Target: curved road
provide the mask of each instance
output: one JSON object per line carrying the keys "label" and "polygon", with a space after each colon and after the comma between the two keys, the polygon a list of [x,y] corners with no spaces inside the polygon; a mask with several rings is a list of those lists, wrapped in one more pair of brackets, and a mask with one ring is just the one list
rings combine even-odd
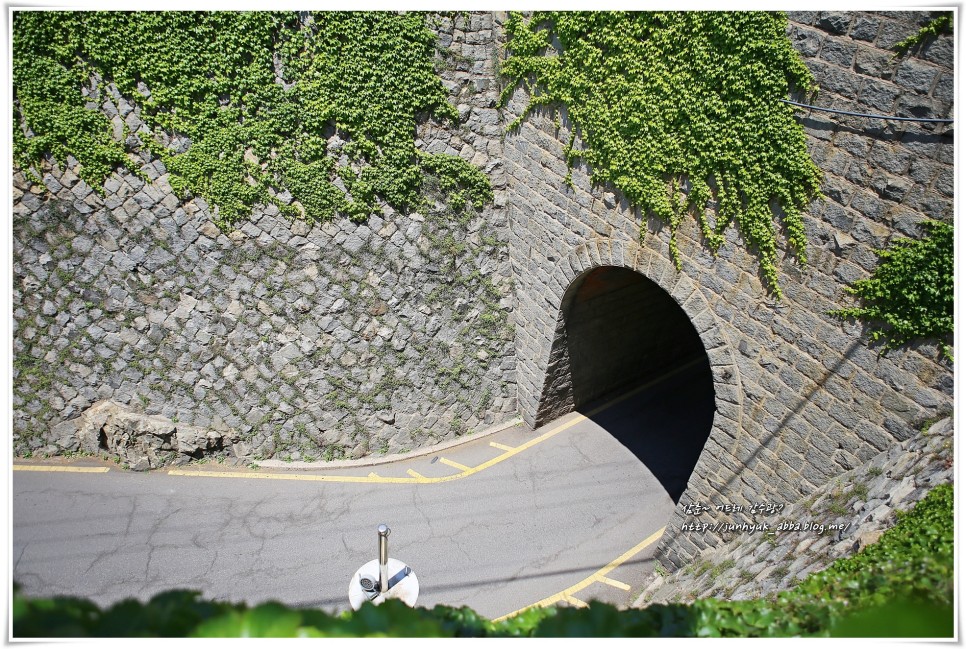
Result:
{"label": "curved road", "polygon": [[348,578],[363,564],[377,557],[376,527],[381,522],[391,526],[390,555],[411,565],[420,580],[419,606],[466,605],[494,619],[539,602],[559,601],[577,605],[594,598],[619,604],[632,601],[675,503],[662,483],[619,438],[647,439],[649,429],[666,438],[668,422],[652,422],[656,406],[666,409],[690,374],[688,369],[671,380],[649,386],[604,408],[584,414],[572,413],[534,432],[520,425],[435,454],[373,467],[333,470],[267,471],[212,470],[210,465],[180,471],[83,473],[43,470],[63,466],[104,470],[108,465],[95,461],[41,464],[17,461],[13,477],[13,577],[30,595],[75,595],[107,605],[129,596],[144,599],[168,589],[198,589],[208,598],[253,604],[269,600],[336,611],[347,609]]}

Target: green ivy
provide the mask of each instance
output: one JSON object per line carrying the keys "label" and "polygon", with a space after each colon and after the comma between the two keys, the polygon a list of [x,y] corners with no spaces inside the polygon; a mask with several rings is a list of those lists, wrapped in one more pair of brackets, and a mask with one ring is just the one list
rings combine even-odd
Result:
{"label": "green ivy", "polygon": [[[757,257],[767,287],[780,297],[777,275],[778,251],[776,219],[784,228],[791,253],[802,264],[805,260],[806,239],[801,213],[819,192],[820,172],[808,156],[805,134],[790,106],[781,102],[791,87],[812,90],[812,77],[786,37],[786,18],[778,12],[536,12],[528,21],[513,13],[506,23],[508,56],[500,71],[511,81],[500,98],[503,105],[521,83],[530,91],[528,108],[509,127],[517,127],[537,106],[564,108],[575,130],[564,152],[569,167],[581,157],[590,163],[592,181],[614,186],[645,213],[659,217],[671,225],[670,254],[679,268],[681,263],[675,234],[686,212],[696,216],[707,245],[715,253],[724,241],[724,233],[733,222]],[[578,133],[584,148],[574,148]]]}
{"label": "green ivy", "polygon": [[873,341],[883,341],[885,349],[891,349],[917,339],[939,340],[945,356],[953,360],[946,341],[953,331],[954,266],[953,225],[934,221],[925,221],[922,226],[926,229],[926,236],[919,240],[900,238],[893,241],[888,249],[878,252],[881,261],[871,277],[856,282],[845,290],[861,298],[862,305],[833,311],[832,314],[843,319],[856,318],[869,323]]}
{"label": "green ivy", "polygon": [[954,530],[954,492],[951,483],[934,487],[910,512],[897,512],[897,524],[885,532],[879,541],[854,556],[838,560],[824,570],[809,576],[793,590],[780,596],[784,602],[793,606],[808,606],[810,602],[821,601],[833,618],[851,609],[883,605],[898,598],[917,599],[938,607],[953,606]]}
{"label": "green ivy", "polygon": [[[46,153],[63,165],[71,154],[80,162],[80,177],[98,189],[113,170],[124,166],[137,173],[140,164],[125,139],[136,134],[145,148],[165,162],[173,188],[182,196],[200,195],[215,207],[215,220],[224,228],[250,215],[253,205],[274,203],[290,215],[321,221],[339,212],[359,221],[380,210],[380,199],[402,212],[422,207],[424,175],[436,176],[456,208],[470,202],[479,207],[493,199],[485,174],[456,156],[424,154],[415,147],[415,128],[420,120],[452,121],[458,117],[434,68],[435,37],[422,13],[362,12],[320,12],[303,22],[297,13],[255,12],[89,12],[23,11],[13,14],[14,158],[24,171],[41,163]],[[122,139],[114,139],[112,122],[100,109],[109,102],[117,108],[121,97],[136,106],[148,129],[133,135],[121,121]]]}
{"label": "green ivy", "polygon": [[916,33],[896,44],[893,48],[896,57],[904,56],[911,49],[929,39],[938,37],[941,33],[953,33],[952,13],[945,13],[930,22]]}

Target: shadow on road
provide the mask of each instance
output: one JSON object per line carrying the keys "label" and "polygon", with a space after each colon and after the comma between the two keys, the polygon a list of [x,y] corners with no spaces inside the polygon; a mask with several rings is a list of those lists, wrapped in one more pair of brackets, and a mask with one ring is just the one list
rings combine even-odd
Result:
{"label": "shadow on road", "polygon": [[[420,584],[420,592],[424,599],[446,592],[455,591],[459,592],[469,588],[487,588],[495,586],[565,575],[571,575],[574,581],[600,570],[600,566],[594,565],[585,565],[565,570],[535,570],[531,573],[517,575],[510,578],[496,577],[489,579],[435,584],[422,577]],[[329,609],[333,607],[344,611],[348,604],[348,597],[335,597],[296,602],[288,605],[298,608],[318,608]],[[624,562],[622,566],[632,566],[642,573],[649,572],[654,559],[650,552],[647,555]]]}
{"label": "shadow on road", "polygon": [[715,408],[713,381],[706,356],[681,369],[649,382],[628,397],[606,409],[595,413],[595,409],[619,395],[614,395],[584,405],[577,410],[608,432],[638,458],[660,482],[676,505],[686,487],[711,430]]}

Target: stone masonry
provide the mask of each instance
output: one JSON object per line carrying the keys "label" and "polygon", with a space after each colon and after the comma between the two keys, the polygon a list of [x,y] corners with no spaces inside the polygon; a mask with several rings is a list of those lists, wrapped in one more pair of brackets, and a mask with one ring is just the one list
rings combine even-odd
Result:
{"label": "stone masonry", "polygon": [[[483,213],[454,217],[440,201],[435,211],[404,216],[391,211],[360,224],[341,218],[319,225],[281,217],[274,206],[258,210],[232,232],[222,232],[212,223],[210,207],[200,198],[182,201],[172,192],[164,164],[142,151],[141,160],[148,183],[123,170],[109,177],[102,196],[76,176],[75,162],[41,171],[49,193],[17,171],[14,176],[14,396],[14,448],[17,453],[77,450],[78,445],[58,424],[78,417],[95,403],[106,399],[148,416],[160,416],[179,426],[193,425],[239,438],[229,455],[247,459],[327,459],[407,451],[515,417],[516,401],[510,266],[498,113],[491,14],[438,19],[440,73],[460,114],[460,124],[449,130],[428,122],[418,134],[422,149],[459,155],[488,173],[497,198]],[[142,127],[138,110],[115,92],[101,110],[136,133]]]}
{"label": "stone masonry", "polygon": [[[268,207],[226,234],[212,225],[210,207],[200,198],[182,201],[171,192],[163,164],[141,153],[148,184],[123,171],[108,179],[103,197],[77,178],[73,164],[41,170],[49,193],[14,172],[14,302],[13,441],[17,454],[64,449],[51,429],[103,401],[178,424],[216,431],[238,458],[324,459],[412,449],[516,416],[533,426],[571,406],[560,340],[569,312],[561,307],[575,279],[602,265],[632,269],[669,295],[687,316],[710,363],[716,401],[710,435],[680,502],[748,503],[770,500],[794,503],[911,435],[921,422],[952,410],[953,369],[932,343],[886,352],[870,345],[862,325],[832,318],[828,311],[853,303],[843,289],[876,268],[876,253],[897,236],[918,236],[922,219],[953,219],[953,128],[799,110],[813,158],[824,172],[823,194],[807,213],[808,264],[781,263],[782,301],[765,292],[755,261],[732,230],[716,258],[702,245],[696,223],[686,220],[677,234],[684,268],[677,272],[669,258],[667,229],[649,219],[640,238],[642,216],[610,187],[591,185],[587,167],[577,165],[569,188],[563,152],[571,133],[565,113],[559,127],[551,111],[536,112],[511,134],[504,128],[526,106],[526,92],[518,87],[504,111],[497,108],[504,13],[475,12],[437,20],[441,74],[461,117],[455,129],[425,123],[418,133],[422,149],[459,155],[488,173],[497,195],[493,205],[461,222],[440,209],[406,216],[390,212],[361,224],[338,219],[321,225],[287,220]],[[821,87],[810,103],[856,112],[923,117],[952,117],[953,47],[947,34],[897,59],[889,49],[933,18],[934,12],[799,12],[790,14],[788,34]],[[720,540],[706,536],[677,534],[686,517],[679,505],[659,550],[666,568],[677,568]],[[100,109],[138,132],[138,110],[117,95]]]}
{"label": "stone masonry", "polygon": [[[554,400],[568,397],[560,381],[562,305],[569,287],[590,268],[612,265],[636,270],[669,293],[688,316],[701,339],[713,371],[716,408],[710,435],[681,501],[748,504],[768,499],[793,503],[910,435],[921,421],[952,410],[952,369],[935,344],[919,344],[888,352],[871,346],[861,324],[840,321],[827,313],[853,302],[843,289],[876,268],[876,252],[897,236],[918,236],[917,224],[925,218],[951,221],[953,214],[953,139],[951,127],[801,111],[812,157],[824,172],[823,198],[814,201],[807,216],[808,264],[800,266],[787,259],[780,266],[781,302],[768,295],[756,273],[757,263],[739,243],[734,229],[715,259],[702,244],[696,223],[686,220],[677,234],[684,268],[678,273],[669,260],[667,229],[650,219],[643,242],[638,235],[642,216],[609,187],[592,185],[585,165],[573,168],[573,188],[567,187],[563,151],[571,135],[565,113],[559,122],[552,110],[534,112],[506,142],[510,216],[510,257],[516,284],[517,314],[528,326],[517,328],[518,398],[521,416],[533,426],[545,412],[559,413]],[[821,87],[812,104],[863,113],[940,118],[952,116],[952,38],[946,34],[901,58],[893,58],[890,48],[935,17],[928,12],[843,13],[802,12],[790,14],[788,33]],[[686,519],[679,505],[661,542],[660,555],[668,570],[679,567],[719,540],[709,536],[675,534]],[[517,89],[508,107],[508,120],[520,114],[527,102],[526,91]]]}
{"label": "stone masonry", "polygon": [[[722,544],[703,552],[684,569],[671,574],[652,574],[644,577],[645,588],[636,602],[637,606],[673,602],[685,603],[711,597],[722,599],[751,599],[790,589],[809,575],[827,567],[835,560],[852,556],[877,540],[895,521],[897,512],[907,512],[933,488],[953,482],[953,421],[948,416],[905,441],[897,443],[861,466],[838,477],[807,498],[776,511],[761,509],[755,518],[758,529],[720,531]],[[689,518],[692,523],[700,525],[711,519],[699,512]]]}

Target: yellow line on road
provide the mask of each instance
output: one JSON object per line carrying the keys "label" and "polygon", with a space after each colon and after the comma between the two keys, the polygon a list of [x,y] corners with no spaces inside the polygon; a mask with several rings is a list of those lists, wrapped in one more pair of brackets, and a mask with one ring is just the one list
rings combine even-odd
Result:
{"label": "yellow line on road", "polygon": [[629,584],[601,576],[603,577],[599,577],[598,581],[607,585],[627,591],[628,591],[632,588]]}
{"label": "yellow line on road", "polygon": [[441,457],[440,461],[460,471],[460,473],[439,477],[426,477],[412,470],[407,471],[410,477],[381,477],[372,472],[367,476],[322,475],[310,474],[266,473],[217,471],[169,470],[168,475],[208,477],[262,479],[359,483],[404,484],[422,484],[446,482],[468,477],[498,464],[552,437],[630,397],[668,377],[686,369],[698,361],[692,361],[607,402],[585,414],[573,413],[572,418],[549,431],[519,446],[511,447],[490,441],[491,446],[504,450],[504,453],[475,467],[467,467]]}
{"label": "yellow line on road", "polygon": [[587,419],[585,415],[576,414],[571,420],[560,425],[538,437],[534,438],[523,444],[507,451],[503,454],[467,471],[460,475],[461,478],[483,470],[501,462],[548,439],[573,426]]}
{"label": "yellow line on road", "polygon": [[[467,467],[460,465],[454,468],[461,468],[460,473],[439,477],[426,477],[411,469],[407,471],[410,477],[384,477],[371,473],[367,476],[354,476],[303,474],[214,471],[205,471],[178,469],[168,471],[168,475],[181,476],[264,479],[356,483],[409,484],[422,484],[447,482],[468,477],[498,464],[558,434],[587,419],[585,415],[575,414],[570,420],[519,446],[510,448],[502,454],[475,467]],[[441,462],[454,466],[450,461],[441,458]]]}
{"label": "yellow line on road", "polygon": [[508,451],[514,450],[514,447],[495,442],[490,442],[489,445],[493,447],[497,448],[501,450]]}
{"label": "yellow line on road", "polygon": [[466,471],[470,470],[470,467],[448,459],[443,457],[439,458],[440,463],[445,464],[453,468],[457,469],[461,471]]}
{"label": "yellow line on road", "polygon": [[56,472],[96,473],[105,473],[109,471],[110,467],[84,467],[62,466],[38,465],[13,465],[13,471],[33,471]]}
{"label": "yellow line on road", "polygon": [[588,604],[582,600],[572,596],[566,596],[563,600],[579,608],[587,608]]}
{"label": "yellow line on road", "polygon": [[594,583],[598,581],[603,581],[606,575],[641,552],[659,539],[667,527],[662,528],[592,575],[573,586],[535,603],[493,620],[493,622],[498,622],[516,615],[529,608],[549,606],[561,601],[568,601],[572,603],[573,595]]}

